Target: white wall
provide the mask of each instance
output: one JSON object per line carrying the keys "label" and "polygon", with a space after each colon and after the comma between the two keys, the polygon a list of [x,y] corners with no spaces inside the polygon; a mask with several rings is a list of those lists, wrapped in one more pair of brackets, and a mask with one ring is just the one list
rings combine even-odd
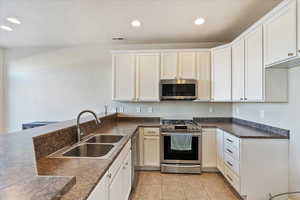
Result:
{"label": "white wall", "polygon": [[[277,103],[279,104],[265,103],[233,104],[233,116],[244,119],[284,128],[289,129],[290,131],[290,166],[289,175],[290,191],[300,190],[300,125],[299,121],[300,107],[300,97],[299,92],[300,78],[300,67],[296,67],[289,70],[289,103]],[[260,113],[264,111],[264,118]]]}
{"label": "white wall", "polygon": [[0,134],[3,130],[4,132],[4,81],[3,77],[4,78],[3,74],[4,70],[3,71],[4,65],[4,49],[0,48]]}
{"label": "white wall", "polygon": [[[19,130],[23,122],[30,122],[38,120],[50,120],[57,121],[75,118],[77,113],[83,109],[91,109],[99,112],[103,110],[103,105],[107,104],[111,105],[111,57],[110,50],[123,49],[144,49],[167,48],[186,48],[209,47],[219,45],[216,43],[187,43],[189,44],[130,45],[96,46],[85,46],[70,48],[14,48],[6,50],[6,90],[5,94],[6,106],[5,118],[7,131]],[[181,113],[180,117],[209,115],[214,116],[231,116],[231,104],[210,104],[175,102],[170,103],[152,104],[139,104],[142,108],[142,112],[149,112],[146,108],[150,105],[153,107],[153,115],[174,116],[174,114]],[[131,113],[136,113],[135,104],[122,104],[127,112]],[[214,108],[215,112],[208,112],[209,105]]]}

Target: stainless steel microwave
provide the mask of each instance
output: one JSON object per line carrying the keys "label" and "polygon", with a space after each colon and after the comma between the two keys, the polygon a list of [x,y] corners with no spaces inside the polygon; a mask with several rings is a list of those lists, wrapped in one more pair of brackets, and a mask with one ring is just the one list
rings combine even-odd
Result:
{"label": "stainless steel microwave", "polygon": [[198,84],[197,80],[191,79],[165,79],[160,81],[160,99],[163,100],[193,100],[197,99],[197,95]]}

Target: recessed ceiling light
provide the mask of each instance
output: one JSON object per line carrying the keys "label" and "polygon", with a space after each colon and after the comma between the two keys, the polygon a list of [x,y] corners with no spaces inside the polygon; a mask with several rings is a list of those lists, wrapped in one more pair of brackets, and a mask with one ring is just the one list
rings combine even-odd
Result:
{"label": "recessed ceiling light", "polygon": [[203,18],[198,18],[194,21],[195,25],[201,25],[205,23],[205,19]]}
{"label": "recessed ceiling light", "polygon": [[0,27],[2,30],[9,31],[13,31],[13,29],[11,27],[2,25]]}
{"label": "recessed ceiling light", "polygon": [[140,27],[141,26],[141,22],[139,20],[135,20],[131,22],[131,26],[134,27]]}
{"label": "recessed ceiling light", "polygon": [[21,24],[20,20],[16,19],[18,18],[9,17],[5,19],[8,19],[6,20],[14,24]]}

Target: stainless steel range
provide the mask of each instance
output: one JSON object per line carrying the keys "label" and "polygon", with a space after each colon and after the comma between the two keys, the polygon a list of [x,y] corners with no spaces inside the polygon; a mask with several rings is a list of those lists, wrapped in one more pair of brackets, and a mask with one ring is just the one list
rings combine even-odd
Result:
{"label": "stainless steel range", "polygon": [[[170,173],[201,173],[202,136],[201,132],[201,128],[195,123],[191,120],[162,120],[161,123],[161,172]],[[179,149],[174,148],[174,141],[179,138],[175,138],[178,136],[182,140],[187,141],[188,144],[184,144],[180,140],[179,143],[183,144],[185,148]],[[181,138],[180,136],[185,136]]]}

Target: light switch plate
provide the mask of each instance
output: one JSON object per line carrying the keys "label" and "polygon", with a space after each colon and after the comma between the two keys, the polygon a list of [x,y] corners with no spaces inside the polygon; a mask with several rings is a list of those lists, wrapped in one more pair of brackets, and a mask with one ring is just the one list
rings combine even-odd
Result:
{"label": "light switch plate", "polygon": [[141,112],[141,107],[136,107],[136,112],[139,113]]}

